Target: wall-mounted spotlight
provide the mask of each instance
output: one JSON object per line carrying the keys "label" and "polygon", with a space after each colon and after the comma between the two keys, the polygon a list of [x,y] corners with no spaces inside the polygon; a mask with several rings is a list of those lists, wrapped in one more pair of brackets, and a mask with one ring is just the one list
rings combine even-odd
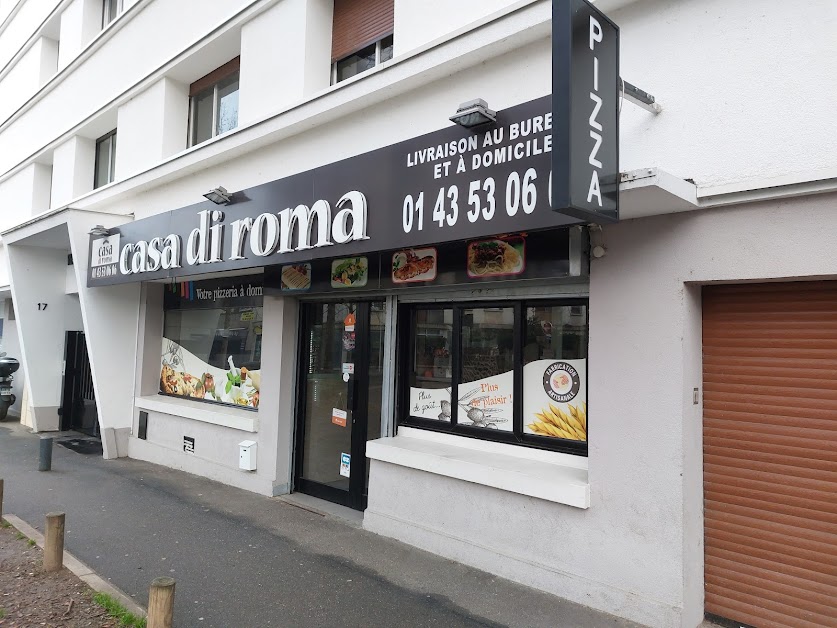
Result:
{"label": "wall-mounted spotlight", "polygon": [[220,186],[213,189],[203,195],[206,198],[216,204],[221,205],[228,205],[231,201],[231,195],[224,187]]}
{"label": "wall-mounted spotlight", "polygon": [[455,114],[449,118],[453,122],[466,128],[473,128],[484,124],[496,122],[496,112],[488,107],[486,102],[482,99],[477,99],[460,104]]}
{"label": "wall-mounted spotlight", "polygon": [[96,225],[87,233],[92,236],[104,237],[110,235],[110,230],[105,228],[103,225]]}

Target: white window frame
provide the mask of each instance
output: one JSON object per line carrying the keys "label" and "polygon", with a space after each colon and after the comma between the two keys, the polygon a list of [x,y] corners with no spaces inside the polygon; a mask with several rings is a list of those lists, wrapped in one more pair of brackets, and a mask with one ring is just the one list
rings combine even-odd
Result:
{"label": "white window frame", "polygon": [[[227,80],[232,76],[236,76],[238,83],[238,91],[240,91],[240,69],[216,81],[211,87],[213,91],[212,102],[212,132],[209,138],[204,139],[199,142],[195,138],[196,130],[196,108],[194,104],[197,97],[209,90],[209,87],[201,92],[190,97],[189,126],[189,132],[188,141],[189,147],[195,146],[219,135],[217,128],[218,117],[220,105],[219,89],[219,85]],[[236,129],[238,126],[238,121],[236,121]]]}
{"label": "white window frame", "polygon": [[[378,67],[381,63],[382,42],[389,37],[393,37],[393,33],[389,33],[375,42],[375,62],[373,68]],[[331,85],[334,85],[338,83],[337,78],[337,67],[339,63],[355,54],[364,48],[362,48],[333,62],[331,70]],[[362,74],[363,72],[356,75]],[[364,46],[365,48],[369,46]]]}
{"label": "white window frame", "polygon": [[[96,139],[94,147],[95,154],[94,165],[94,189],[98,189],[115,181],[115,160],[116,154],[115,147],[117,132],[117,128]],[[109,142],[109,146],[108,157],[109,161],[108,166],[108,180],[103,182],[97,181],[99,161],[99,147],[105,141]]]}
{"label": "white window frame", "polygon": [[111,3],[110,0],[102,0],[102,28],[104,29],[112,22],[123,12],[124,0],[117,0],[116,5],[115,14],[111,15],[110,12],[110,7]]}

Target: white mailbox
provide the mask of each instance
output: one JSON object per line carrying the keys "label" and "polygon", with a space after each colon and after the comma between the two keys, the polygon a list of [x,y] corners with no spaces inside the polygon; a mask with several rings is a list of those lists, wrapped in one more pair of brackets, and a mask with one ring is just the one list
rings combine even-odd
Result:
{"label": "white mailbox", "polygon": [[239,463],[240,470],[255,471],[257,467],[257,442],[248,440],[239,443],[240,454]]}

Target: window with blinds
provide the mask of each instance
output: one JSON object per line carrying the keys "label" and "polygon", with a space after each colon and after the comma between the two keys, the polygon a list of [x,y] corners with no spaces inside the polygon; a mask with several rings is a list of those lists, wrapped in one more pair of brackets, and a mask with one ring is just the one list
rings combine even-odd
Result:
{"label": "window with blinds", "polygon": [[393,57],[394,0],[335,0],[333,18],[332,51],[332,84],[349,78],[374,67]]}

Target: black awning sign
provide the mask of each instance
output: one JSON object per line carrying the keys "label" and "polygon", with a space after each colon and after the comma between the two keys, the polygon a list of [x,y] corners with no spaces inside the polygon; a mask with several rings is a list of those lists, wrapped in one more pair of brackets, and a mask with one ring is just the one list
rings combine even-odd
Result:
{"label": "black awning sign", "polygon": [[547,96],[498,111],[496,123],[489,129],[472,130],[455,125],[236,192],[231,203],[221,206],[206,199],[197,204],[156,214],[123,225],[106,236],[90,236],[88,286],[188,277],[205,273],[294,264],[309,264],[317,260],[347,259],[387,251],[426,247],[511,233],[551,230],[582,221],[550,210],[549,189],[553,132],[552,98]]}
{"label": "black awning sign", "polygon": [[586,0],[553,0],[553,184],[552,207],[557,212],[593,222],[610,222],[618,220],[619,146],[618,122],[619,104],[619,27]]}

